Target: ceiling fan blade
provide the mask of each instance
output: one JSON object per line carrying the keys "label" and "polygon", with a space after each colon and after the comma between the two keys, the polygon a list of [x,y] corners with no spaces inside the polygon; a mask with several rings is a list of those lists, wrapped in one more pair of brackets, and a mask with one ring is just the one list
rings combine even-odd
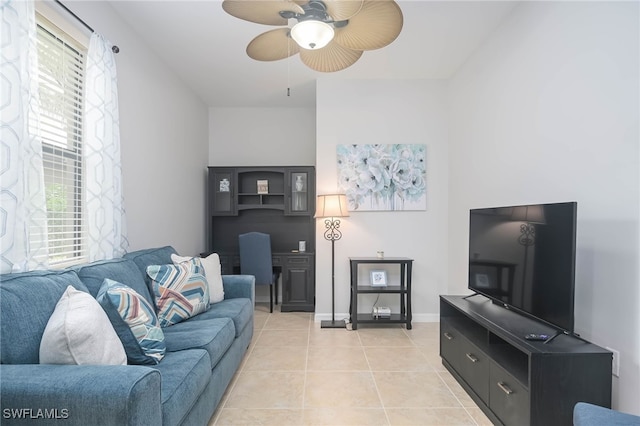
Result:
{"label": "ceiling fan blade", "polygon": [[356,62],[361,56],[363,52],[358,50],[354,50],[346,48],[332,41],[325,47],[321,49],[315,50],[300,49],[300,57],[303,63],[312,69],[322,72],[332,72],[339,71],[348,67]]}
{"label": "ceiling fan blade", "polygon": [[269,25],[287,25],[288,21],[279,14],[280,11],[288,11],[296,13],[303,14],[304,10],[301,6],[290,0],[224,0],[221,7],[228,13],[237,18],[252,22]]}
{"label": "ceiling fan blade", "polygon": [[289,37],[289,28],[279,28],[262,33],[253,39],[248,45],[246,51],[249,57],[256,60],[265,61],[273,61],[283,59],[298,53],[300,49],[296,42]]}
{"label": "ceiling fan blade", "polygon": [[335,21],[341,21],[349,19],[358,13],[361,9],[365,0],[322,0],[326,7],[327,12],[331,18]]}
{"label": "ceiling fan blade", "polygon": [[403,24],[403,15],[401,9],[394,0],[365,0],[361,11],[349,19],[347,25],[341,28],[336,28],[335,33],[334,41],[347,48],[357,50],[371,50],[381,48],[389,44],[395,40],[401,31]]}

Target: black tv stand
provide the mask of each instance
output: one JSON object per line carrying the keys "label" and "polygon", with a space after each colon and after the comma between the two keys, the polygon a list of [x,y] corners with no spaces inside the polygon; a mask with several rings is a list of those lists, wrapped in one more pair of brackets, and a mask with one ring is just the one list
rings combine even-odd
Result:
{"label": "black tv stand", "polygon": [[[565,333],[519,313],[494,304],[487,297],[440,296],[440,353],[443,364],[495,425],[572,425],[573,406],[580,401],[588,402],[605,407],[611,407],[611,373],[612,353],[571,334]],[[524,339],[527,333],[546,334],[554,336],[546,341],[531,341]],[[547,344],[552,339],[554,344]]]}
{"label": "black tv stand", "polygon": [[553,336],[543,342],[543,344],[547,344],[554,340],[557,337],[563,333],[559,331],[556,331]]}

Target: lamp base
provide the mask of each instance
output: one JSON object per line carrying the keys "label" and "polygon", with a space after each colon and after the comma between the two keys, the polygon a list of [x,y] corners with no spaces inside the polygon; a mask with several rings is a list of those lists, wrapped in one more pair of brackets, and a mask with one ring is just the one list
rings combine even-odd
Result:
{"label": "lamp base", "polygon": [[321,328],[346,328],[346,324],[344,320],[325,320],[321,321]]}

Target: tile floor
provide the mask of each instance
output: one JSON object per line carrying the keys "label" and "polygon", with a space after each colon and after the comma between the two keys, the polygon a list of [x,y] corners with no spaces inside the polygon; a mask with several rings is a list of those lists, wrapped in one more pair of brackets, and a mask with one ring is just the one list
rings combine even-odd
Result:
{"label": "tile floor", "polygon": [[438,323],[413,323],[413,330],[405,330],[403,326],[374,327],[361,325],[357,331],[342,329],[321,329],[311,313],[280,313],[275,306],[271,315],[266,305],[257,304],[256,308],[254,337],[246,356],[209,425],[324,425],[331,426],[354,425],[491,425],[491,423],[442,365],[438,352]]}

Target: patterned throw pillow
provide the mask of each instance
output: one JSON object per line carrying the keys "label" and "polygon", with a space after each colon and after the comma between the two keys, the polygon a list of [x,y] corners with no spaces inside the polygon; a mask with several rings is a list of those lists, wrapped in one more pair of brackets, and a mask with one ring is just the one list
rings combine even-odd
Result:
{"label": "patterned throw pillow", "polygon": [[166,346],[164,340],[164,334],[159,325],[159,321],[151,304],[143,297],[133,289],[124,284],[105,278],[96,298],[107,314],[124,346],[130,364],[154,365],[160,362],[166,353]]}
{"label": "patterned throw pillow", "polygon": [[[205,275],[209,285],[210,301],[211,304],[217,303],[224,300],[224,292],[220,261],[218,253],[213,253],[204,258],[199,258],[204,269]],[[175,265],[176,264],[188,261],[192,259],[192,257],[188,257],[180,256],[176,254],[172,254],[171,259]]]}
{"label": "patterned throw pillow", "polygon": [[205,311],[209,308],[209,286],[205,276],[204,270],[198,258],[193,258],[188,261],[177,264],[161,265],[151,265],[147,267],[147,273],[152,281],[159,320],[161,327],[166,327],[180,322]]}

